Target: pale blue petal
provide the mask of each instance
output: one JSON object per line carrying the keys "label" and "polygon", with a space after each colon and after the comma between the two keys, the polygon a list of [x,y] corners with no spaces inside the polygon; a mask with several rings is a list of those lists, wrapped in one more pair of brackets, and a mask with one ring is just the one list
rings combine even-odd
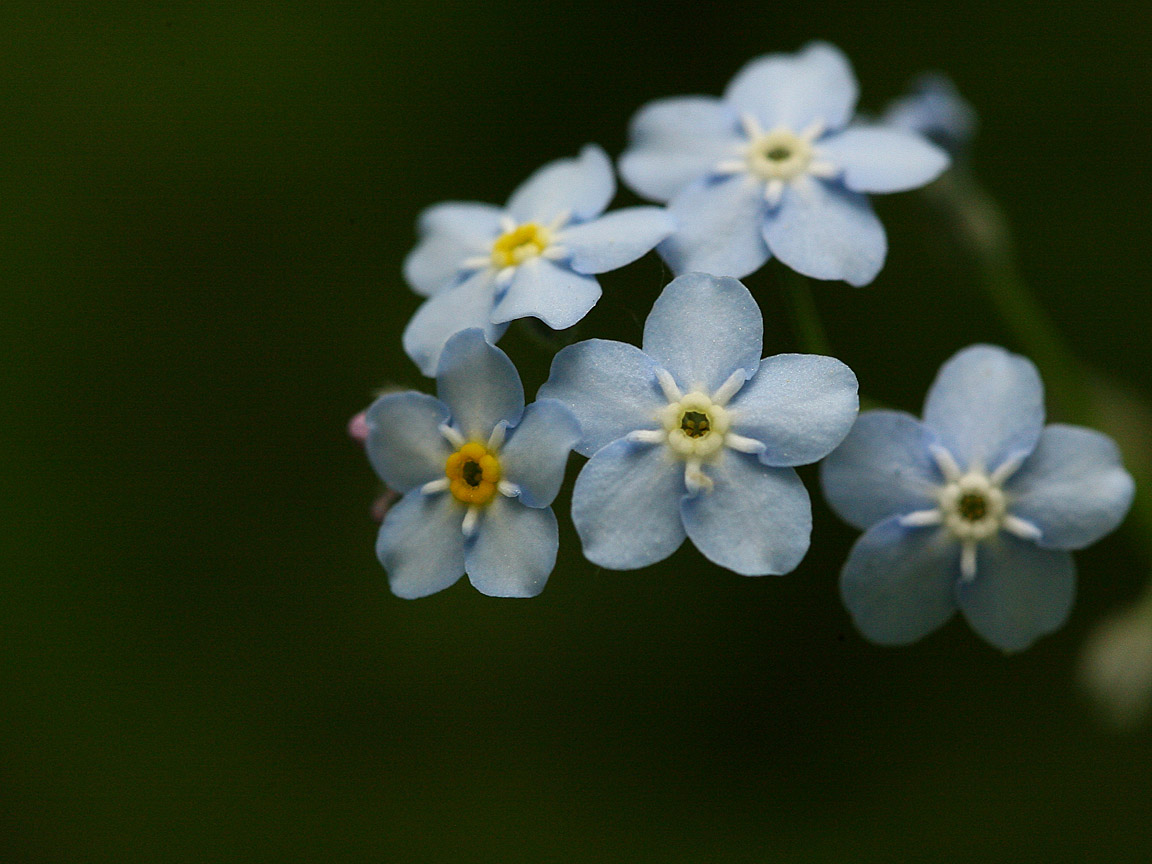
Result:
{"label": "pale blue petal", "polygon": [[445,462],[452,451],[444,437],[438,431],[438,427],[449,419],[448,407],[438,399],[423,393],[409,391],[381,396],[364,412],[369,432],[365,444],[369,460],[385,484],[395,491],[403,493],[444,476]]}
{"label": "pale blue petal", "polygon": [[490,255],[493,241],[500,233],[501,209],[491,205],[468,202],[446,202],[432,207],[422,213],[419,222],[420,242],[405,259],[403,270],[406,280],[415,292],[424,296],[430,296],[451,287],[461,275],[464,261],[473,257]]}
{"label": "pale blue petal", "polygon": [[939,73],[928,73],[919,77],[913,84],[909,95],[892,103],[883,116],[883,123],[918,133],[944,148],[954,155],[961,154],[975,135],[978,119],[975,111],[946,76]]}
{"label": "pale blue petal", "polygon": [[439,397],[451,410],[455,427],[468,439],[486,442],[497,423],[503,420],[512,425],[518,422],[524,407],[524,393],[516,368],[504,352],[488,344],[479,329],[469,329],[453,336],[445,345],[437,372],[437,389]]}
{"label": "pale blue petal", "polygon": [[840,588],[841,598],[861,633],[870,641],[884,645],[905,645],[916,641],[945,624],[956,610],[955,585],[959,575],[959,544],[940,528],[903,528],[898,517],[893,517],[871,527],[854,545],[841,573]]}
{"label": "pale blue petal", "polygon": [[507,325],[492,324],[491,317],[495,301],[495,284],[492,272],[486,270],[475,274],[450,290],[441,292],[425,301],[410,320],[401,336],[405,352],[420,369],[422,373],[430,377],[435,375],[441,352],[448,338],[461,330],[476,327],[482,328],[489,342],[494,343],[503,335]]}
{"label": "pale blue petal", "polygon": [[759,269],[771,256],[762,236],[761,225],[767,206],[763,195],[764,184],[742,174],[713,181],[692,184],[676,196],[667,209],[677,225],[676,231],[658,246],[659,254],[677,274],[696,271],[741,278]]}
{"label": "pale blue petal", "polygon": [[620,157],[619,170],[624,182],[640,196],[662,202],[667,201],[689,184],[709,174],[720,161],[739,157],[740,146],[745,140],[740,131],[738,116],[731,106],[715,97],[689,96],[661,99],[648,103],[635,114],[630,125],[630,147]]}
{"label": "pale blue petal", "polygon": [[567,228],[555,238],[555,242],[567,249],[570,266],[578,273],[597,274],[617,269],[636,260],[651,250],[675,229],[675,222],[665,208],[651,207],[633,207],[614,211],[594,220]]}
{"label": "pale blue petal", "polygon": [[756,373],[735,396],[728,407],[733,432],[762,442],[767,447],[759,456],[763,465],[792,466],[812,463],[828,455],[844,438],[852,427],[858,412],[858,382],[852,370],[835,358],[815,355],[784,354],[763,358]]}
{"label": "pale blue petal", "polygon": [[645,324],[642,349],[658,364],[670,372],[685,393],[700,389],[710,394],[740,368],[748,378],[752,376],[759,365],[762,347],[763,324],[760,309],[745,286],[733,278],[712,276],[706,273],[690,273],[676,278],[668,284],[653,305]]}
{"label": "pale blue petal", "polygon": [[529,507],[538,508],[550,505],[558,492],[564,476],[569,453],[580,438],[580,426],[572,412],[559,401],[552,399],[541,399],[526,408],[520,422],[509,434],[506,442],[500,453],[500,460],[505,477],[521,489],[519,500]]}
{"label": "pale blue petal", "polygon": [[413,491],[390,508],[379,531],[376,548],[378,558],[387,572],[391,589],[398,597],[409,599],[430,595],[453,585],[465,572],[464,540],[461,528],[465,509],[446,492],[427,496]]}
{"label": "pale blue petal", "polygon": [[821,481],[826,501],[842,519],[860,529],[866,529],[891,516],[937,508],[935,492],[943,480],[928,448],[936,439],[917,419],[906,413],[891,411],[868,411],[860,415],[843,443],[821,463]]}
{"label": "pale blue petal", "polygon": [[729,450],[716,462],[705,466],[704,471],[713,481],[713,489],[683,498],[681,512],[687,535],[703,555],[713,562],[742,575],[752,576],[787,573],[795,569],[808,550],[812,524],[810,500],[805,488],[793,469],[764,466],[752,455]]}
{"label": "pale blue petal", "polygon": [[768,214],[764,224],[764,238],[772,253],[793,270],[816,279],[841,280],[858,287],[870,283],[882,268],[887,250],[886,233],[867,199],[840,186],[810,178],[801,187],[787,187],[778,208]]}
{"label": "pale blue petal", "polygon": [[842,171],[841,180],[847,188],[860,193],[886,193],[904,191],[922,186],[938,177],[950,164],[950,159],[945,151],[916,134],[893,128],[856,126],[821,140],[818,146],[823,155]]}
{"label": "pale blue petal", "polygon": [[608,444],[638,429],[659,429],[661,425],[658,414],[667,403],[662,394],[651,358],[634,346],[621,342],[593,339],[565,347],[554,358],[549,379],[539,390],[538,398],[555,398],[570,409],[580,424],[583,436],[576,448],[579,453],[589,456]]}
{"label": "pale blue petal", "polygon": [[641,568],[669,557],[681,544],[686,536],[678,507],[684,492],[684,463],[669,456],[666,446],[639,444],[620,439],[599,450],[583,468],[575,484],[572,501],[572,518],[583,545],[584,554],[592,563],[611,569],[625,570]]}
{"label": "pale blue petal", "polygon": [[517,267],[509,288],[492,313],[492,320],[501,323],[529,316],[538,318],[554,330],[567,329],[578,322],[597,304],[602,292],[596,277],[577,273],[566,266],[538,257],[526,261]]}
{"label": "pale blue petal", "polygon": [[988,642],[1006,652],[1022,651],[1038,638],[1059,629],[1066,622],[1075,598],[1075,569],[1071,554],[1065,551],[1045,549],[1002,532],[996,539],[979,544],[976,577],[972,582],[961,583],[959,590],[959,606],[972,627]]}
{"label": "pale blue petal", "polygon": [[1131,476],[1124,470],[1118,448],[1108,436],[1087,428],[1055,424],[1044,428],[1035,450],[1004,486],[1009,497],[1011,514],[1034,524],[1043,532],[1038,544],[1045,547],[1069,550],[1084,548],[1116,529],[1123,520],[1132,502],[1135,487]]}
{"label": "pale blue petal", "polygon": [[1043,385],[1035,366],[1026,358],[989,345],[973,345],[955,354],[941,367],[926,397],[923,420],[939,437],[941,443],[964,469],[978,463],[991,472],[1007,459],[1027,456],[1035,447],[1044,425]]}
{"label": "pale blue petal", "polygon": [[514,192],[507,204],[507,212],[519,223],[531,222],[547,225],[563,213],[569,213],[573,221],[585,221],[601,214],[615,194],[615,180],[611,162],[600,147],[590,144],[583,148],[578,158],[556,160],[540,168]]}
{"label": "pale blue petal", "polygon": [[857,82],[847,58],[835,47],[827,43],[813,42],[795,55],[773,54],[752,61],[745,66],[728,85],[724,98],[740,112],[754,115],[766,131],[783,125],[798,133],[818,121],[828,129],[839,129],[851,119],[858,96]]}
{"label": "pale blue petal", "polygon": [[550,508],[536,509],[498,495],[482,512],[474,541],[466,553],[466,569],[471,583],[483,594],[495,597],[534,597],[542,591],[555,564],[558,546],[558,529],[556,517]]}

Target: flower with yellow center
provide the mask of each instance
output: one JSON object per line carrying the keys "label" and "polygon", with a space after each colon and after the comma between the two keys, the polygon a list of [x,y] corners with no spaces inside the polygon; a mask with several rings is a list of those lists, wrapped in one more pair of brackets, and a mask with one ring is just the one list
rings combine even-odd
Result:
{"label": "flower with yellow center", "polygon": [[498,491],[498,485],[501,478],[501,467],[497,456],[483,444],[473,441],[465,444],[449,456],[445,464],[445,473],[449,483],[449,489],[454,498],[464,504],[471,506],[480,506],[489,503]]}
{"label": "flower with yellow center", "polygon": [[498,270],[519,265],[524,261],[542,254],[550,245],[552,231],[534,223],[529,222],[505,231],[493,243],[491,256],[492,266]]}

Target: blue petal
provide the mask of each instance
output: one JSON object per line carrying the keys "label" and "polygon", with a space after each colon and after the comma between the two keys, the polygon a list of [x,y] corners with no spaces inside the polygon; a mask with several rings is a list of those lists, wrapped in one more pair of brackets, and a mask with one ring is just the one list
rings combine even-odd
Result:
{"label": "blue petal", "polygon": [[551,399],[541,399],[526,408],[520,422],[510,433],[507,441],[500,453],[500,460],[505,478],[521,488],[520,501],[532,508],[546,507],[553,502],[563,480],[569,453],[580,438],[580,427],[574,415],[561,402]]}
{"label": "blue petal", "polygon": [[916,418],[902,412],[886,411],[869,411],[861,414],[843,443],[821,463],[821,481],[826,501],[843,520],[860,529],[866,529],[889,517],[937,507],[935,491],[943,480],[928,448],[936,439]]}
{"label": "blue petal", "polygon": [[484,330],[486,339],[491,343],[498,341],[506,329],[506,325],[493,324],[491,320],[496,287],[493,274],[489,269],[475,274],[454,288],[439,293],[424,302],[407,324],[402,336],[402,343],[406,353],[426,376],[434,376],[444,344],[450,336],[464,329],[478,327]]}
{"label": "blue petal", "polygon": [[1056,424],[1044,428],[1035,450],[1004,486],[1011,500],[1010,513],[1036,525],[1042,531],[1039,546],[1068,550],[1084,548],[1111,532],[1122,522],[1131,504],[1134,492],[1133,479],[1123,468],[1118,448],[1108,436],[1090,429]]}
{"label": "blue petal", "polygon": [[698,389],[711,394],[738,369],[742,369],[747,379],[754,374],[759,365],[762,347],[763,323],[759,307],[743,284],[732,278],[712,276],[706,273],[691,273],[675,278],[664,290],[654,303],[645,324],[642,349],[657,363],[669,371],[686,393]]}
{"label": "blue petal", "polygon": [[743,173],[711,182],[700,182],[689,186],[673,199],[668,209],[677,226],[676,231],[658,246],[658,252],[677,274],[697,271],[742,278],[758,269],[771,257],[761,233],[761,223],[767,207],[763,194],[764,185]]}
{"label": "blue petal", "polygon": [[882,269],[887,249],[885,230],[865,196],[810,178],[799,187],[787,187],[778,209],[768,214],[764,224],[764,239],[772,253],[793,270],[816,279],[843,280],[855,286],[867,285]]}
{"label": "blue petal", "polygon": [[596,277],[576,273],[567,267],[544,258],[537,257],[526,261],[517,267],[509,288],[492,313],[492,320],[501,323],[524,317],[537,317],[553,329],[565,329],[579,322],[597,302],[602,292]]}
{"label": "blue petal", "polygon": [[678,504],[684,494],[683,463],[672,458],[664,445],[647,445],[618,440],[598,451],[584,467],[577,479],[572,498],[572,518],[583,545],[584,554],[592,563],[611,569],[637,569],[660,561],[672,554],[682,543],[685,535]]}
{"label": "blue petal", "polygon": [[1045,549],[1002,532],[996,539],[980,544],[975,580],[959,585],[959,606],[972,627],[988,642],[1006,652],[1014,652],[1026,648],[1038,638],[1059,629],[1067,619],[1075,598],[1075,569],[1071,554],[1065,551]]}
{"label": "blue petal", "polygon": [[843,173],[841,180],[847,188],[860,193],[888,193],[909,190],[922,186],[938,177],[950,164],[950,159],[946,152],[918,135],[893,128],[857,126],[819,141],[819,148]]}
{"label": "blue petal", "polygon": [[765,467],[753,455],[726,450],[719,461],[706,466],[704,470],[714,483],[713,489],[683,498],[680,511],[687,534],[702,554],[715,563],[742,575],[751,576],[788,573],[798,565],[808,550],[812,524],[810,501],[805,488],[793,469]]}
{"label": "blue petal", "polygon": [[379,532],[376,548],[378,558],[387,572],[391,589],[398,597],[409,599],[430,595],[451,586],[465,573],[464,540],[461,527],[465,509],[447,493],[429,495],[413,492],[405,496],[389,510]]}
{"label": "blue petal", "polygon": [[850,121],[858,96],[857,83],[848,60],[838,49],[827,43],[813,42],[795,55],[773,54],[751,61],[736,76],[727,87],[724,98],[740,112],[753,115],[767,131],[782,125],[798,132],[818,121],[828,129],[838,129]]}
{"label": "blue petal", "polygon": [[589,456],[608,444],[638,429],[658,429],[661,425],[657,414],[666,404],[657,380],[653,361],[639,349],[629,344],[606,340],[592,339],[563,348],[554,358],[549,379],[539,390],[538,398],[555,398],[568,407],[579,421],[583,436],[576,448],[579,453]]}
{"label": "blue petal", "polygon": [[446,202],[432,207],[422,213],[419,222],[420,242],[405,259],[403,269],[406,280],[416,293],[426,296],[430,296],[450,287],[460,275],[465,260],[471,257],[490,255],[493,241],[500,233],[501,209],[492,205],[468,202]]}
{"label": "blue petal", "polygon": [[794,466],[814,462],[829,454],[844,438],[852,427],[858,412],[857,379],[852,370],[834,358],[814,355],[785,354],[763,358],[756,373],[737,394],[729,406],[733,432],[763,442],[767,447],[759,456],[763,465]]}
{"label": "blue petal", "polygon": [[633,207],[611,212],[595,220],[567,228],[555,238],[555,242],[568,250],[571,267],[578,273],[597,274],[617,269],[636,260],[652,249],[675,229],[675,222],[665,209],[654,207]]}
{"label": "blue petal", "polygon": [[469,329],[453,336],[446,344],[441,356],[437,374],[437,393],[451,410],[455,427],[471,440],[486,441],[498,422],[505,421],[511,426],[518,422],[524,407],[524,393],[516,368],[504,352],[488,344],[479,329]]}
{"label": "blue petal", "polygon": [[842,570],[840,585],[841,598],[861,633],[872,642],[884,645],[902,645],[914,642],[946,623],[956,610],[955,585],[959,575],[959,545],[944,530],[937,528],[902,528],[897,516],[874,525],[856,541]]}
{"label": "blue petal", "polygon": [[514,192],[507,204],[507,211],[519,223],[531,222],[547,225],[567,211],[574,221],[585,221],[599,215],[608,205],[615,193],[615,181],[611,163],[602,149],[592,144],[585,146],[577,159],[562,159],[551,162],[539,169]]}
{"label": "blue petal", "polygon": [[483,594],[495,597],[534,597],[542,591],[555,564],[558,546],[558,530],[556,518],[551,508],[535,509],[498,495],[483,511],[474,541],[466,554],[466,568],[471,583]]}
{"label": "blue petal", "polygon": [[941,443],[964,469],[978,463],[991,472],[1007,459],[1024,457],[1035,448],[1044,424],[1043,385],[1035,366],[1026,358],[989,345],[973,345],[955,354],[941,368],[926,397],[923,421],[939,436]]}
{"label": "blue petal", "polygon": [[369,431],[365,444],[369,460],[383,481],[396,492],[405,493],[428,482],[444,476],[445,462],[452,451],[437,428],[449,418],[448,407],[435,397],[413,391],[382,395],[364,412]]}
{"label": "blue petal", "polygon": [[909,95],[892,103],[883,116],[883,123],[923,135],[954,155],[962,152],[974,136],[978,122],[976,113],[948,78],[938,73],[926,73],[914,82]]}
{"label": "blue petal", "polygon": [[745,138],[739,133],[738,117],[731,106],[714,97],[691,96],[667,98],[650,102],[637,112],[630,124],[630,148],[620,156],[619,170],[624,182],[640,196],[657,201],[667,201],[690,183],[709,174],[719,161],[736,157]]}

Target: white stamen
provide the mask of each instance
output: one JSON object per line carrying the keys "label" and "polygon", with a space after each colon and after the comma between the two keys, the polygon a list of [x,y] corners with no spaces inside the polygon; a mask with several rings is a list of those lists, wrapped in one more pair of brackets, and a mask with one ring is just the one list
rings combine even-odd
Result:
{"label": "white stamen", "polygon": [[730,432],[727,432],[724,438],[724,445],[739,452],[758,455],[766,449],[766,445],[758,440]]}
{"label": "white stamen", "polygon": [[442,424],[437,427],[442,436],[457,450],[465,445],[467,441],[462,434],[448,424]]}
{"label": "white stamen", "polygon": [[427,495],[447,491],[450,485],[450,481],[447,477],[443,477],[426,483],[419,489],[421,493]]}
{"label": "white stamen", "polygon": [[961,577],[963,582],[970,582],[974,580],[976,576],[977,554],[977,542],[969,540],[962,543],[961,550]]}
{"label": "white stamen", "polygon": [[658,367],[655,372],[658,381],[666,399],[670,403],[680,401],[683,395],[670,372],[665,369]]}
{"label": "white stamen", "polygon": [[689,492],[694,494],[702,491],[709,492],[713,489],[713,482],[701,469],[701,461],[698,459],[687,459],[685,466],[685,483]]}
{"label": "white stamen", "polygon": [[626,437],[629,441],[637,443],[654,444],[659,444],[664,443],[667,439],[667,433],[663,430],[648,430],[644,429],[631,431]]}
{"label": "white stamen", "polygon": [[469,506],[463,519],[462,526],[462,531],[465,537],[470,537],[475,533],[481,513],[481,508],[474,506]]}
{"label": "white stamen", "polygon": [[488,451],[498,451],[504,443],[508,426],[507,421],[501,420],[496,425],[490,435],[487,447]]}
{"label": "white stamen", "polygon": [[800,137],[809,142],[813,141],[822,135],[826,127],[823,119],[817,118],[811,123],[800,133]]}
{"label": "white stamen", "polygon": [[501,286],[505,286],[511,283],[516,271],[516,266],[509,266],[500,270],[496,276],[496,283]]}
{"label": "white stamen", "polygon": [[785,189],[785,184],[783,180],[777,179],[772,179],[767,182],[764,192],[764,198],[770,206],[774,207],[780,203]]}
{"label": "white stamen", "polygon": [[741,174],[746,172],[748,168],[746,160],[741,159],[725,159],[715,165],[713,169],[713,173],[726,175],[733,174]]}
{"label": "white stamen", "polygon": [[963,474],[950,452],[940,445],[930,445],[929,451],[947,482],[953,483],[959,480]]}
{"label": "white stamen", "polygon": [[491,256],[485,255],[480,256],[473,256],[465,259],[462,263],[462,268],[472,270],[483,269],[489,267],[492,262]]}
{"label": "white stamen", "polygon": [[746,135],[750,138],[755,138],[761,136],[764,130],[755,117],[749,113],[743,113],[739,119]]}
{"label": "white stamen", "polygon": [[899,523],[905,527],[923,527],[937,525],[943,523],[944,515],[941,509],[937,508],[910,512],[899,518]]}
{"label": "white stamen", "polygon": [[825,179],[830,179],[835,177],[840,173],[840,169],[834,163],[826,161],[812,161],[807,168],[810,175]]}
{"label": "white stamen", "polygon": [[500,493],[506,497],[511,498],[518,497],[521,493],[520,487],[516,484],[511,482],[506,479],[502,479],[497,483],[497,488]]}
{"label": "white stamen", "polygon": [[723,407],[742,387],[747,379],[744,369],[738,369],[730,375],[711,397],[712,402]]}
{"label": "white stamen", "polygon": [[570,219],[572,214],[570,209],[565,209],[558,214],[546,228],[549,233],[553,233],[558,231],[566,225]]}
{"label": "white stamen", "polygon": [[1015,457],[1005,461],[996,470],[992,472],[989,478],[991,483],[999,486],[1016,472],[1022,464],[1023,460],[1021,457]]}
{"label": "white stamen", "polygon": [[551,245],[540,253],[540,257],[555,261],[564,259],[569,255],[569,251],[564,245]]}
{"label": "white stamen", "polygon": [[499,224],[502,233],[506,234],[516,230],[517,224],[515,220],[509,215],[505,214],[500,217]]}
{"label": "white stamen", "polygon": [[1003,529],[1016,536],[1022,539],[1033,541],[1039,540],[1042,536],[1042,532],[1040,528],[1030,521],[1012,515],[1008,515],[1004,517],[1002,524]]}

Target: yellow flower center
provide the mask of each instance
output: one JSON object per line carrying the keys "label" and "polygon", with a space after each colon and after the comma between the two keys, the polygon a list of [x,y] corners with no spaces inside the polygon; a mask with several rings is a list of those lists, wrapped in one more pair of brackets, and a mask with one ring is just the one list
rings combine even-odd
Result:
{"label": "yellow flower center", "polygon": [[500,464],[495,454],[482,444],[470,441],[448,457],[445,464],[445,473],[449,481],[450,492],[459,501],[468,505],[483,505],[488,503],[496,494],[501,475]]}
{"label": "yellow flower center", "polygon": [[497,269],[516,266],[528,259],[539,256],[550,245],[551,237],[549,230],[534,223],[525,223],[503,234],[493,243],[491,256],[493,264]]}

